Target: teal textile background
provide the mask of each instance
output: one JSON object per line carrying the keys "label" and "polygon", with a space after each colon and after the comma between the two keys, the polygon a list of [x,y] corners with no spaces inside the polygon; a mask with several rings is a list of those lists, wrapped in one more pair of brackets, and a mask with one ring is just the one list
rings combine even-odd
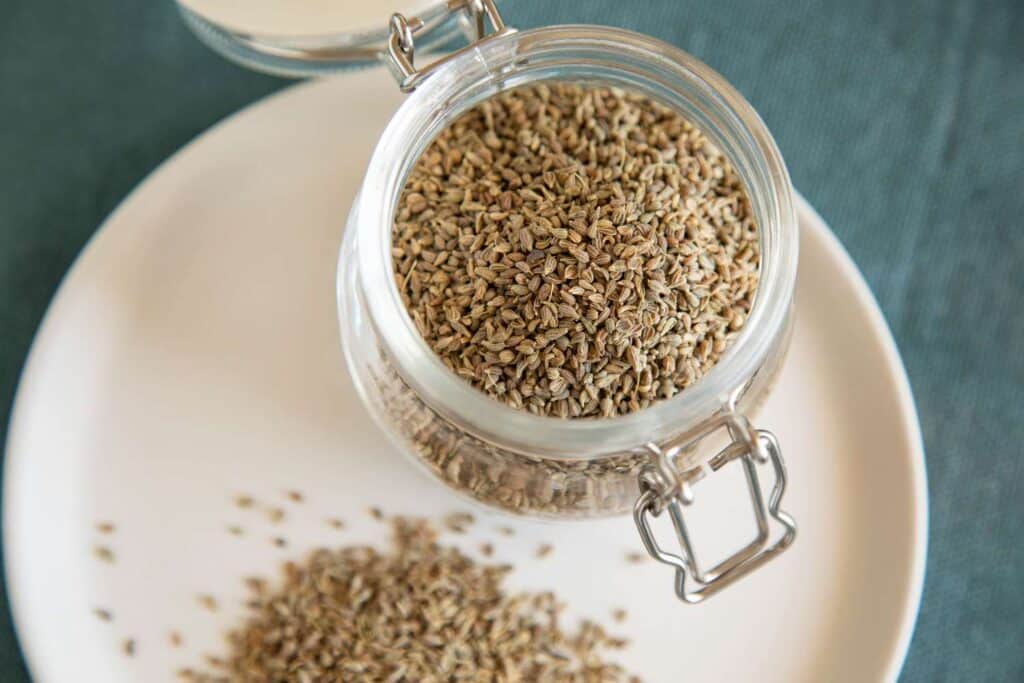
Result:
{"label": "teal textile background", "polygon": [[[776,136],[797,186],[829,222],[867,277],[895,333],[915,390],[928,451],[931,536],[922,612],[902,681],[1024,681],[1024,308],[1024,4],[1019,0],[962,1],[804,0],[770,3],[747,0],[589,0],[585,2],[505,0],[505,15],[514,26],[526,27],[556,22],[605,23],[643,31],[684,48],[719,70],[754,104]],[[208,126],[288,82],[250,73],[224,62],[198,43],[182,25],[170,0],[6,0],[0,4],[0,412],[4,431],[20,368],[48,302],[79,250],[119,201],[154,167]],[[0,610],[0,680],[16,682],[27,679],[5,603]]]}

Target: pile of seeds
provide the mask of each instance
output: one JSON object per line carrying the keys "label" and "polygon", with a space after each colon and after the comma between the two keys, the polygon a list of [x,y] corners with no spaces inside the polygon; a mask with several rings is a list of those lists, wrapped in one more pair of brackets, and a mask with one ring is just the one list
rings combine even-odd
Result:
{"label": "pile of seeds", "polygon": [[603,658],[605,651],[626,645],[592,622],[584,622],[574,634],[563,631],[558,622],[560,606],[551,593],[508,595],[501,584],[510,567],[479,564],[456,549],[440,545],[433,529],[423,520],[393,519],[394,548],[386,554],[367,546],[317,551],[304,565],[287,565],[283,588],[270,594],[262,582],[251,582],[254,614],[241,629],[229,635],[230,653],[213,672],[183,672],[186,679],[197,682],[223,681],[257,683],[340,681],[437,682],[443,681],[589,683],[639,680]]}
{"label": "pile of seeds", "polygon": [[402,193],[394,225],[392,250],[396,282],[404,302],[423,338],[454,372],[495,399],[537,414],[564,417],[605,417],[638,411],[693,384],[715,364],[745,324],[757,289],[759,265],[758,230],[741,180],[725,157],[695,127],[677,113],[645,97],[615,89],[543,83],[503,93],[470,110],[445,129],[414,166]]}

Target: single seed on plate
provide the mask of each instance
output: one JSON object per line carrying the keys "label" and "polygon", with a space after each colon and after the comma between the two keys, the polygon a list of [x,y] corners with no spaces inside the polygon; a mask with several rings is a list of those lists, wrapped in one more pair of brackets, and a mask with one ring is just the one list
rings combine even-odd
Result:
{"label": "single seed on plate", "polygon": [[242,527],[237,525],[232,525],[228,527],[228,532],[233,535],[239,536],[243,535],[244,532]]}
{"label": "single seed on plate", "polygon": [[115,556],[113,552],[109,547],[103,546],[96,546],[94,549],[94,555],[101,560],[108,563],[113,563],[115,560]]}
{"label": "single seed on plate", "polygon": [[267,584],[266,580],[259,577],[248,577],[244,580],[246,585],[250,591],[258,595],[262,595],[266,591]]}
{"label": "single seed on plate", "polygon": [[287,546],[287,540],[282,537],[276,537],[272,539],[272,541],[276,547],[282,548]]}
{"label": "single seed on plate", "polygon": [[612,614],[613,619],[617,622],[623,622],[627,617],[627,611],[621,608],[613,609]]}
{"label": "single seed on plate", "polygon": [[494,552],[494,546],[490,543],[483,543],[480,547],[481,553],[486,557],[491,557]]}
{"label": "single seed on plate", "polygon": [[273,524],[278,524],[282,522],[285,518],[286,514],[284,510],[280,508],[275,507],[267,510],[268,517]]}
{"label": "single seed on plate", "polygon": [[125,655],[129,657],[135,656],[136,648],[136,643],[134,639],[128,638],[123,641],[122,646],[122,650]]}
{"label": "single seed on plate", "polygon": [[296,503],[300,503],[304,501],[304,497],[302,493],[296,490],[288,491],[288,496],[290,500]]}
{"label": "single seed on plate", "polygon": [[97,617],[103,621],[109,622],[113,619],[113,615],[109,610],[101,608],[96,608],[92,611]]}
{"label": "single seed on plate", "polygon": [[235,503],[238,507],[243,508],[251,508],[254,504],[254,500],[251,496],[245,495],[240,495],[235,498]]}
{"label": "single seed on plate", "polygon": [[537,548],[536,555],[537,558],[542,558],[546,557],[551,554],[554,549],[552,545],[548,544],[542,544]]}
{"label": "single seed on plate", "polygon": [[109,534],[115,531],[115,525],[110,522],[101,522],[96,525],[96,529],[103,534]]}
{"label": "single seed on plate", "polygon": [[211,655],[206,655],[204,658],[209,666],[220,669],[226,668],[227,664],[224,660],[218,657]]}
{"label": "single seed on plate", "polygon": [[501,526],[497,528],[498,532],[506,536],[511,536],[515,535],[515,530],[513,527],[505,526]]}
{"label": "single seed on plate", "polygon": [[465,533],[470,525],[476,521],[473,515],[465,512],[455,512],[446,516],[443,521],[444,525],[451,531],[457,533]]}
{"label": "single seed on plate", "polygon": [[327,524],[334,529],[339,530],[344,529],[344,523],[341,519],[335,518],[327,518]]}
{"label": "single seed on plate", "polygon": [[173,647],[181,647],[184,641],[182,635],[177,631],[171,630],[168,636],[170,642]]}
{"label": "single seed on plate", "polygon": [[636,564],[641,563],[647,560],[648,555],[642,553],[636,552],[627,552],[625,557],[628,562]]}
{"label": "single seed on plate", "polygon": [[212,595],[206,594],[201,594],[197,599],[200,604],[205,608],[211,611],[217,611],[218,607],[217,600]]}
{"label": "single seed on plate", "polygon": [[374,506],[374,507],[369,508],[369,512],[372,517],[376,520],[384,520],[384,514],[382,510],[378,507]]}

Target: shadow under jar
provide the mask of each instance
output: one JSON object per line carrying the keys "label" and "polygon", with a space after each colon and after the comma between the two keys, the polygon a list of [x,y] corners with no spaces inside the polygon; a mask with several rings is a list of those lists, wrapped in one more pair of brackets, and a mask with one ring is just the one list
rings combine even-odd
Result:
{"label": "shadow under jar", "polygon": [[[393,16],[383,47],[377,53],[392,69],[403,91],[411,92],[388,125],[372,157],[361,189],[350,214],[341,251],[337,287],[343,349],[358,392],[380,426],[411,459],[449,487],[486,505],[512,513],[562,519],[633,513],[643,545],[652,557],[676,568],[676,594],[685,602],[699,602],[784,550],[795,538],[795,522],[779,508],[787,477],[778,443],[771,432],[756,429],[749,420],[771,389],[789,344],[798,253],[798,231],[789,176],[774,141],[755,111],[723,78],[685,52],[644,35],[611,28],[581,25],[557,26],[517,32],[504,25],[492,0],[451,0],[442,14],[417,19]],[[688,119],[726,156],[743,183],[760,235],[759,287],[743,330],[706,375],[674,396],[630,414],[604,418],[564,419],[534,415],[487,397],[449,369],[421,337],[403,303],[393,276],[392,232],[401,193],[413,166],[439,133],[463,113],[500,92],[545,82],[615,87],[651,98]],[[755,539],[710,570],[699,566],[687,532],[683,509],[693,501],[693,484],[734,460],[744,469],[757,528]],[[290,74],[318,73],[345,61],[338,50],[256,45],[202,29],[213,47],[261,69]],[[414,42],[419,34],[461,21],[471,44],[421,69],[415,65]],[[677,550],[663,550],[652,531],[651,519],[666,512],[674,525]]]}

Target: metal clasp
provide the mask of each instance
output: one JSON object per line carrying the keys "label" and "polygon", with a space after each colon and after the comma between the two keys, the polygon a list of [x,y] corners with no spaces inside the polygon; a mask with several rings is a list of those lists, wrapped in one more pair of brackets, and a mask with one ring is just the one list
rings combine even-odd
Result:
{"label": "metal clasp", "polygon": [[[493,0],[449,0],[447,7],[448,14],[464,12],[475,37],[469,45],[438,60],[421,69],[417,69],[414,64],[414,40],[416,33],[424,28],[424,22],[417,17],[408,18],[398,13],[393,14],[390,21],[390,29],[385,58],[399,84],[401,90],[407,93],[412,91],[428,76],[439,67],[459,55],[474,48],[478,43],[515,31],[505,25]],[[487,34],[487,24],[488,20],[492,28],[491,33]]]}
{"label": "metal clasp", "polygon": [[[667,451],[652,443],[645,447],[652,456],[651,462],[642,469],[639,476],[641,494],[634,506],[634,520],[645,548],[652,558],[676,568],[675,591],[680,599],[691,604],[700,602],[756,569],[791,545],[796,535],[795,520],[779,508],[786,484],[786,469],[776,437],[770,431],[754,429],[747,419],[727,409],[674,441],[675,445]],[[722,427],[727,429],[732,441],[706,463],[712,473],[735,459],[742,463],[755,516],[757,534],[754,540],[711,569],[705,571],[700,566],[689,536],[682,509],[694,501],[692,485],[708,473],[703,465],[680,469],[677,465],[680,456],[691,450],[702,440]],[[667,552],[660,547],[651,528],[651,517],[657,517],[667,509],[681,549],[679,553]],[[766,507],[758,476],[758,465],[771,462],[776,481]],[[783,525],[784,533],[773,545],[768,545],[771,532],[769,517]],[[693,588],[688,588],[688,579],[697,585]]]}

